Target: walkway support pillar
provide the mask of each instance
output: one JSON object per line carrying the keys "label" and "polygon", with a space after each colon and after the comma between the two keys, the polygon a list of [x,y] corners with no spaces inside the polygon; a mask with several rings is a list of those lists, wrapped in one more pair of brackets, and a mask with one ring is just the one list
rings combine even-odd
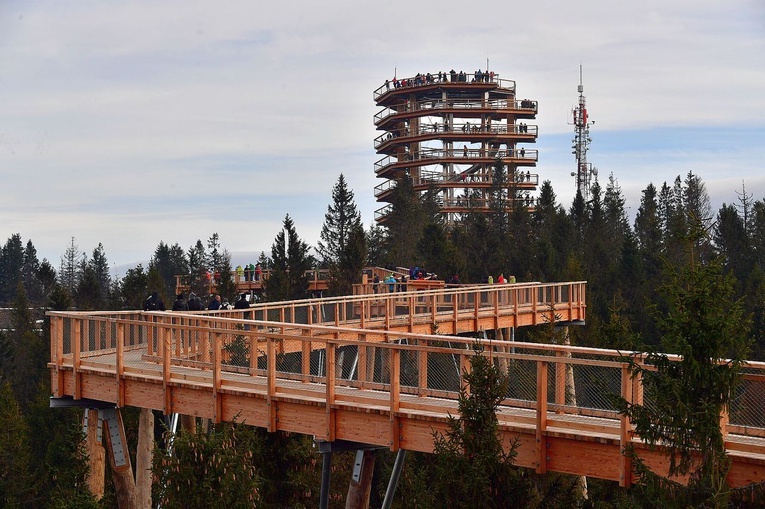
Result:
{"label": "walkway support pillar", "polygon": [[88,458],[89,471],[87,478],[87,483],[90,490],[96,500],[101,500],[104,494],[105,478],[105,450],[102,443],[102,421],[100,413],[98,409],[89,408],[85,410],[85,419],[84,428],[86,432],[85,447]]}
{"label": "walkway support pillar", "polygon": [[382,509],[390,509],[392,503],[395,496],[395,494],[400,477],[401,470],[402,470],[407,451],[404,449],[399,449],[396,457],[382,506]]}
{"label": "walkway support pillar", "polygon": [[103,414],[108,426],[107,443],[115,488],[115,492],[119,509],[137,509],[135,497],[135,481],[133,475],[130,457],[127,446],[122,418],[119,408],[103,410]]}
{"label": "walkway support pillar", "polygon": [[332,450],[328,450],[322,453],[322,471],[319,507],[321,509],[328,509],[328,505],[330,484],[331,467],[332,459]]}
{"label": "walkway support pillar", "polygon": [[371,488],[375,461],[375,451],[366,449],[356,451],[356,458],[346,500],[346,509],[369,509]]}
{"label": "walkway support pillar", "polygon": [[139,422],[137,455],[136,456],[136,507],[143,509],[151,509],[152,505],[151,491],[152,485],[152,466],[154,446],[154,415],[151,409],[142,408],[140,413]]}

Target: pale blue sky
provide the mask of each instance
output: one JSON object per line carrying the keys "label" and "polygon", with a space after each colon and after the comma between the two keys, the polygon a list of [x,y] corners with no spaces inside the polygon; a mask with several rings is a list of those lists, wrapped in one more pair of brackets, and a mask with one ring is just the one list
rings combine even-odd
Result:
{"label": "pale blue sky", "polygon": [[373,91],[397,69],[399,77],[453,68],[470,72],[489,64],[503,78],[516,80],[518,95],[539,101],[539,175],[551,183],[566,208],[575,192],[569,111],[576,104],[580,62],[593,130],[589,159],[600,171],[602,183],[612,171],[622,187],[632,214],[647,183],[659,185],[691,170],[704,179],[715,207],[734,200],[743,180],[756,199],[765,199],[765,6],[758,0],[541,1],[527,4],[501,1],[424,3],[389,0],[384,2],[112,1],[0,1],[0,238],[18,232],[56,266],[72,235],[88,254],[101,241],[110,262],[120,265],[148,258],[160,240],[186,247],[217,232],[229,251],[268,251],[286,213],[293,216],[300,236],[315,245],[337,175],[344,172],[367,225],[373,221],[375,174]]}

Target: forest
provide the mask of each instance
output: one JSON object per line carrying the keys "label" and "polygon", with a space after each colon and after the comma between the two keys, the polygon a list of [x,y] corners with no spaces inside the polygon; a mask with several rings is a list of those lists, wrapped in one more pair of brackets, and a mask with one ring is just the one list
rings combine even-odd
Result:
{"label": "forest", "polygon": [[[697,348],[706,355],[740,360],[762,360],[765,355],[765,197],[754,199],[744,187],[714,212],[704,182],[692,173],[644,189],[634,219],[629,218],[621,188],[613,175],[603,187],[596,180],[587,201],[579,194],[568,207],[558,202],[550,181],[543,182],[534,209],[526,207],[511,183],[516,180],[499,162],[495,165],[489,213],[464,213],[447,222],[439,212],[439,197],[434,191],[419,195],[406,178],[393,190],[392,209],[384,224],[365,228],[343,174],[332,188],[319,241],[312,247],[302,239],[288,214],[268,253],[261,253],[258,263],[271,272],[262,298],[271,302],[308,297],[307,269],[327,267],[332,275],[329,295],[345,295],[360,281],[363,267],[422,267],[444,279],[458,275],[461,283],[479,283],[503,273],[522,281],[588,281],[587,324],[571,333],[575,345],[681,353]],[[82,457],[82,410],[49,408],[49,328],[45,310],[139,310],[150,292],[157,291],[166,303],[173,301],[177,275],[184,275],[202,297],[206,272],[231,273],[231,256],[216,233],[185,248],[176,243],[159,242],[147,266],[137,265],[118,278],[111,276],[105,247],[100,244],[87,253],[72,239],[56,267],[47,259],[39,260],[33,242],[13,232],[0,249],[0,420],[0,499],[4,507],[117,507],[108,472],[105,496],[97,501],[86,488],[87,464]],[[503,453],[492,440],[492,402],[507,377],[477,355],[470,380],[473,392],[462,395],[451,433],[436,438],[436,454],[408,455],[393,508],[455,507],[760,507],[759,486],[743,496],[721,486],[706,489],[704,484],[724,472],[724,461],[711,473],[705,470],[688,487],[670,486],[641,473],[640,482],[628,490],[604,481],[590,480],[586,500],[575,477],[549,474],[539,475],[512,466],[513,453]],[[176,437],[172,457],[163,451],[162,429],[158,429],[153,502],[166,507],[318,507],[321,459],[310,438],[226,423]],[[329,507],[344,507],[354,454],[335,458]],[[395,454],[381,449],[376,455],[371,507],[381,506]],[[684,311],[691,302],[700,309],[697,322],[710,324],[704,333],[713,340],[701,350]],[[138,425],[137,409],[124,409],[129,444],[134,448]],[[729,394],[738,374],[735,361],[730,371],[716,379],[718,392]],[[533,328],[518,330],[520,341],[544,341],[547,333]],[[633,408],[624,407],[650,433],[657,421]],[[233,303],[236,286],[224,277],[217,290]],[[470,398],[477,393],[492,395],[479,401]],[[698,378],[685,384],[691,391]],[[703,363],[691,369],[704,373]]]}

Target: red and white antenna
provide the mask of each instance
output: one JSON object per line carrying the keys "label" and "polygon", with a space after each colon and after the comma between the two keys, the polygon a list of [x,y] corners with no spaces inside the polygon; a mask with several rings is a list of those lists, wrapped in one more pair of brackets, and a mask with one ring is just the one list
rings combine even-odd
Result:
{"label": "red and white antenna", "polygon": [[577,189],[586,202],[589,198],[592,177],[597,175],[597,169],[587,162],[587,153],[591,140],[589,132],[589,127],[595,123],[589,120],[586,104],[586,100],[583,93],[582,74],[582,67],[580,64],[580,82],[578,86],[579,98],[579,102],[577,107],[573,108],[573,122],[575,134],[573,139],[572,152],[576,159],[577,163],[577,169],[570,175],[575,177]]}

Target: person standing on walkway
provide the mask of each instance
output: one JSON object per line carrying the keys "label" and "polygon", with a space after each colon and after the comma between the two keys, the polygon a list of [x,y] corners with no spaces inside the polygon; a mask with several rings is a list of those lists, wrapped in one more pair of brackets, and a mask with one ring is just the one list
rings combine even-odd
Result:
{"label": "person standing on walkway", "polygon": [[188,311],[189,309],[187,302],[184,299],[184,295],[185,294],[181,293],[177,295],[177,298],[175,302],[174,302],[172,310],[175,311]]}

